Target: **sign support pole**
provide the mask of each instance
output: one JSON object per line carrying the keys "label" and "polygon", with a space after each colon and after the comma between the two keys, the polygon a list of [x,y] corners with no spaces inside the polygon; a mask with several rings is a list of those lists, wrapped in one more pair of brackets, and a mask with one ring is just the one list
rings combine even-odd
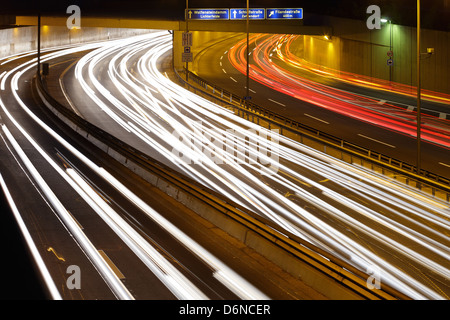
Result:
{"label": "sign support pole", "polygon": [[247,41],[246,60],[246,102],[249,98],[249,0],[247,0],[247,10],[246,25]]}
{"label": "sign support pole", "polygon": [[420,62],[421,57],[420,48],[420,27],[421,29],[420,22],[421,24],[420,17],[420,0],[417,0],[417,173],[420,174],[421,168],[421,82],[420,75],[421,77]]}
{"label": "sign support pole", "polygon": [[40,64],[40,60],[41,52],[40,54],[41,40],[41,14],[39,11],[38,16],[38,23],[37,46],[37,71],[39,78],[40,76],[41,67]]}
{"label": "sign support pole", "polygon": [[[188,14],[189,6],[188,1],[190,0],[186,0],[186,8],[185,15],[186,27],[186,31],[184,32],[188,33],[189,32],[188,25],[188,20],[189,18]],[[189,63],[190,62],[186,61],[186,67],[185,65],[186,73],[186,82],[188,82]]]}

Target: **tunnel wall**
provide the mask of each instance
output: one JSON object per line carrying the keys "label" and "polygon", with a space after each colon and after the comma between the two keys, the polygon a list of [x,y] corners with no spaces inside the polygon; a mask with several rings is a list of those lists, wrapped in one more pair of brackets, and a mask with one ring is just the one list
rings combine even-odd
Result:
{"label": "tunnel wall", "polygon": [[[151,32],[151,30],[145,29],[131,29],[113,28],[91,27],[83,27],[80,29],[73,29],[69,30],[67,27],[59,26],[50,26],[44,25],[41,29],[41,49],[62,45],[81,43],[104,40],[136,35]],[[19,27],[0,30],[0,58],[15,54],[37,49],[37,27]]]}
{"label": "tunnel wall", "polygon": [[[301,35],[297,38],[291,47],[293,53],[306,61],[325,67],[383,80],[397,82],[411,87],[411,92],[415,93],[416,79],[416,29],[411,27],[392,24],[384,24],[380,30],[369,30],[363,22],[354,20],[334,18],[339,21],[330,22],[333,26],[333,35],[328,41],[324,36]],[[431,55],[423,54],[421,62],[421,83],[423,89],[446,93],[450,93],[450,32],[423,29],[421,33],[422,41],[421,52],[425,53],[427,48],[431,47],[435,49],[435,54]],[[192,51],[195,56],[208,45],[238,33],[221,32],[194,31]],[[181,37],[182,31],[174,31],[174,65],[179,71],[184,65],[180,58],[183,50]],[[393,64],[390,68],[387,63],[389,50],[393,51]]]}
{"label": "tunnel wall", "polygon": [[[294,48],[293,53],[309,62],[345,72],[349,72],[375,78],[396,82],[415,87],[417,78],[416,71],[417,62],[416,55],[416,28],[387,23],[382,25],[381,29],[369,30],[364,21],[360,21],[337,18],[330,18],[329,24],[333,26],[333,37],[328,41],[322,36],[299,36],[292,48]],[[421,52],[425,54],[428,47],[435,48],[435,54],[431,55],[423,54],[421,61],[421,88],[439,92],[450,93],[450,33],[442,31],[421,29]],[[387,63],[388,57],[387,53],[391,48],[393,52],[393,66],[389,67]]]}

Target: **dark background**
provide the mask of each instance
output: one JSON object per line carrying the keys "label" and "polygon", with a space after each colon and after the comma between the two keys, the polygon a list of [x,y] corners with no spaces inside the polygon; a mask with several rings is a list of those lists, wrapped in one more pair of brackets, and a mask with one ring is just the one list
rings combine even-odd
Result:
{"label": "dark background", "polygon": [[[185,0],[129,0],[123,1],[113,0],[8,0],[0,5],[0,14],[36,15],[40,8],[43,15],[53,15],[64,16],[68,6],[74,4],[80,7],[82,16],[108,16],[126,18],[142,18],[157,19],[180,20],[184,19]],[[343,0],[338,1],[324,0],[304,1],[282,0],[273,1],[263,0],[250,0],[250,7],[259,8],[304,8],[305,20],[310,13],[350,18],[361,20],[366,20],[368,16],[366,10],[369,5],[380,5],[382,15],[390,18],[393,23],[412,26],[416,26],[416,0],[363,0],[359,1]],[[422,27],[431,29],[450,30],[450,0],[421,0]],[[232,0],[228,1],[218,0],[189,0],[189,8],[246,8],[246,0]]]}

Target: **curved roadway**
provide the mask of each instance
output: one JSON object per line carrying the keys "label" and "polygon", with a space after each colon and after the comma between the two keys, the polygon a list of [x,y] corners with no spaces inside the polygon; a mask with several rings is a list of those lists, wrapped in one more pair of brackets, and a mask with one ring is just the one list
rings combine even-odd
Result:
{"label": "curved roadway", "polygon": [[[39,267],[39,271],[48,288],[53,299],[236,299],[324,299],[322,295],[316,293],[250,250],[241,247],[231,238],[140,179],[132,173],[111,161],[98,150],[65,133],[49,119],[32,88],[32,80],[35,73],[35,52],[4,58],[0,69],[0,158],[1,187],[10,191],[10,204],[25,223],[25,229],[31,236],[27,243],[30,248],[35,248],[35,260],[44,262]],[[80,56],[80,51],[88,52],[106,43],[95,43],[80,47],[59,47],[43,53],[42,61],[50,61],[52,72],[64,64],[69,65]],[[15,260],[11,257],[1,262],[14,264]],[[77,269],[80,282],[74,278]]]}
{"label": "curved roadway", "polygon": [[[448,262],[450,257],[448,237],[450,226],[448,205],[363,170],[341,162],[258,127],[234,115],[227,110],[190,93],[168,79],[165,67],[170,60],[171,37],[166,31],[143,37],[108,43],[82,57],[76,65],[69,65],[64,73],[63,84],[65,95],[70,101],[70,105],[84,117],[130,144],[240,204],[277,223],[279,227],[295,234],[346,260],[366,272],[379,268],[382,280],[415,298],[448,299],[450,290]],[[211,52],[218,58],[209,64],[211,72],[217,69],[223,53],[216,47]],[[264,86],[256,90],[267,90]]]}

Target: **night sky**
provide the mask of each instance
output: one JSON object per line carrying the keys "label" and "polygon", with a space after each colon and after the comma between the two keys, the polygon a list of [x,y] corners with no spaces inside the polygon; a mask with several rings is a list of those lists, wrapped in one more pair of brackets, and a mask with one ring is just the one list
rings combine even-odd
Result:
{"label": "night sky", "polygon": [[[184,16],[185,0],[86,0],[12,0],[2,4],[0,8],[0,14],[34,15],[38,12],[39,4],[43,15],[55,15],[64,16],[66,9],[69,5],[76,4],[81,8],[82,15],[91,16],[111,16],[125,18],[138,18],[182,20]],[[305,19],[309,13],[344,17],[363,20],[367,19],[366,8],[372,4],[379,5],[383,16],[388,16],[394,23],[414,26],[416,22],[416,0],[362,0],[358,1],[342,0],[338,1],[324,0],[307,1],[279,0],[275,1],[263,0],[250,0],[250,7],[261,8],[269,8],[273,7],[282,8],[304,8]],[[450,0],[428,0],[422,2],[422,21],[423,27],[450,31]],[[219,8],[246,7],[246,0],[232,0],[228,1],[218,0],[189,0],[189,8]]]}

